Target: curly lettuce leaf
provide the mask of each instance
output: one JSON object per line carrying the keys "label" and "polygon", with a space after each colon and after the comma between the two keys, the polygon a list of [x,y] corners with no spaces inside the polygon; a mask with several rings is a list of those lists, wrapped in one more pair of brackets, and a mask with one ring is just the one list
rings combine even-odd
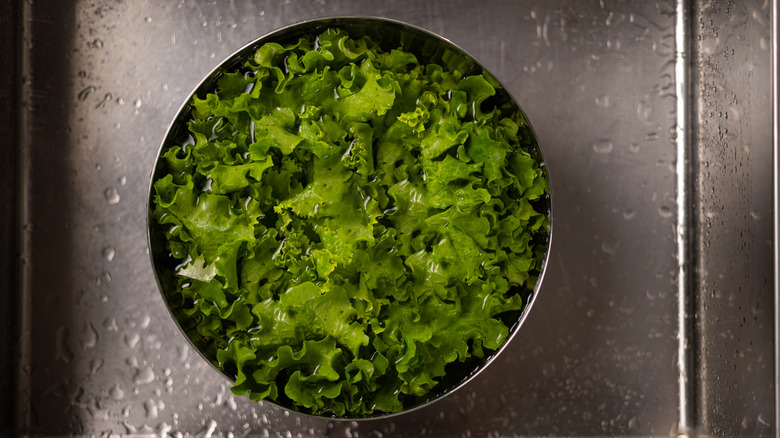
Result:
{"label": "curly lettuce leaf", "polygon": [[438,60],[422,63],[423,56],[392,47],[387,51],[369,37],[353,38],[341,29],[331,28],[316,36],[261,46],[239,69],[221,74],[212,93],[192,97],[192,119],[188,124],[188,139],[168,147],[161,155],[167,173],[154,181],[154,214],[166,241],[172,267],[165,277],[165,293],[182,327],[208,358],[235,380],[232,392],[319,415],[365,417],[398,411],[426,399],[460,363],[478,363],[505,344],[510,332],[502,317],[523,309],[543,267],[549,228],[546,172],[535,154],[535,139],[522,113],[498,99],[503,91],[489,74],[465,74],[471,65],[446,50]]}

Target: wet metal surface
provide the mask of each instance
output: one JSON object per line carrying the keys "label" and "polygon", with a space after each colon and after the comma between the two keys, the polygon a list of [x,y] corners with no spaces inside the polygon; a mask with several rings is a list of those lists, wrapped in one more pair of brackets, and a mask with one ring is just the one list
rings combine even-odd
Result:
{"label": "wet metal surface", "polygon": [[696,60],[693,76],[696,97],[694,138],[698,147],[694,164],[697,196],[693,211],[698,227],[695,268],[700,288],[697,305],[699,417],[703,426],[700,432],[721,436],[768,436],[775,430],[774,405],[775,386],[769,384],[774,378],[773,324],[774,320],[772,246],[772,132],[770,79],[769,4],[720,4],[701,1],[696,4],[702,18],[693,27]]}
{"label": "wet metal surface", "polygon": [[[298,1],[37,1],[23,2],[20,196],[21,350],[18,426],[33,436],[133,434],[220,436],[364,436],[667,435],[678,432],[680,390],[678,303],[679,265],[693,277],[683,290],[695,297],[694,370],[691,423],[697,431],[722,436],[771,434],[776,421],[773,412],[771,141],[768,4],[757,0],[722,7],[691,1],[689,25],[692,54],[677,56],[676,2],[612,1]],[[315,419],[231,395],[228,381],[187,347],[158,294],[146,251],[145,226],[147,184],[159,143],[177,109],[202,77],[234,50],[268,32],[300,20],[337,15],[380,16],[408,22],[444,36],[473,55],[507,87],[531,119],[544,151],[555,192],[555,239],[544,284],[523,329],[490,368],[452,396],[421,410],[396,418],[355,423]],[[690,173],[691,260],[678,260],[678,175],[681,168]],[[685,99],[691,112],[689,163],[678,167],[678,100]],[[678,95],[676,66],[689,61],[690,95]]]}

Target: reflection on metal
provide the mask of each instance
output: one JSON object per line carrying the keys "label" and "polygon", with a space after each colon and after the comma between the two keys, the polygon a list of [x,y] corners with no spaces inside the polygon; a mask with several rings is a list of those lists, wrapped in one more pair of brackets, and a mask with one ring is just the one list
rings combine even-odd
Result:
{"label": "reflection on metal", "polygon": [[773,206],[772,119],[770,33],[771,1],[740,2],[736,8],[724,3],[699,0],[692,3],[693,11],[691,41],[695,57],[691,61],[692,122],[695,181],[694,190],[695,215],[693,234],[695,263],[696,335],[696,387],[696,434],[712,436],[772,436],[775,428],[774,276],[773,251]]}
{"label": "reflection on metal", "polygon": [[690,6],[688,0],[677,0],[675,15],[675,53],[676,117],[675,135],[676,141],[676,195],[677,213],[676,232],[677,254],[677,295],[678,301],[677,318],[678,332],[677,336],[678,348],[677,352],[678,384],[678,419],[677,432],[678,436],[687,436],[691,433],[695,418],[693,382],[693,356],[695,337],[694,331],[692,306],[694,290],[692,281],[689,218],[692,208],[689,198],[691,187],[691,173],[690,169],[691,145],[688,128],[689,111],[688,96],[690,49],[688,38],[690,30]]}

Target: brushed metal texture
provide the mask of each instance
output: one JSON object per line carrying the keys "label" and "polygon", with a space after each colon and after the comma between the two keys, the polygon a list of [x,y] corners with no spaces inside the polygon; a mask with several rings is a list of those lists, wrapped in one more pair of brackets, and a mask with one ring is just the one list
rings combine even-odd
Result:
{"label": "brushed metal texture", "polygon": [[[690,99],[692,140],[693,266],[696,323],[694,333],[696,432],[721,436],[770,434],[774,427],[771,187],[771,143],[768,2],[692,2],[691,96],[676,94],[676,2],[537,0],[522,1],[302,0],[267,1],[37,0],[22,2],[22,60],[20,155],[20,268],[24,355],[16,368],[27,374],[18,392],[20,433],[33,436],[146,434],[178,436],[490,436],[537,435],[667,436],[678,431],[678,369],[677,99]],[[157,148],[176,110],[199,80],[221,60],[247,42],[280,27],[306,19],[341,15],[380,16],[407,22],[444,36],[474,56],[506,86],[533,122],[555,186],[556,234],[543,287],[521,333],[489,368],[457,393],[431,406],[397,418],[354,424],[314,419],[230,395],[228,382],[187,347],[158,294],[145,247],[146,188]]]}

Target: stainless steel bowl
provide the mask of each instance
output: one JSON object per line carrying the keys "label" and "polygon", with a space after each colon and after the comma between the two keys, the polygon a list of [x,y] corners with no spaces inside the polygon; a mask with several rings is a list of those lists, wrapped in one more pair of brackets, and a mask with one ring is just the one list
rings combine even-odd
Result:
{"label": "stainless steel bowl", "polygon": [[[182,141],[187,137],[186,124],[191,117],[190,96],[198,95],[202,96],[215,89],[218,78],[225,72],[238,70],[242,62],[267,42],[283,43],[296,40],[301,36],[318,34],[330,27],[337,26],[345,30],[352,36],[368,35],[387,50],[401,46],[427,62],[440,62],[469,74],[489,74],[486,69],[462,49],[444,38],[421,28],[389,19],[366,17],[339,17],[307,21],[285,27],[254,40],[236,51],[206,75],[182,105],[168,129],[159,149],[151,175],[148,193],[147,235],[150,257],[159,288],[171,314],[179,327],[194,349],[231,382],[235,379],[216,366],[216,358],[204,353],[202,348],[193,341],[186,328],[186,322],[177,317],[176,304],[171,302],[166,286],[172,275],[175,261],[165,249],[164,232],[153,217],[153,184],[165,171],[165,164],[161,157],[168,147]],[[378,414],[370,418],[395,416],[421,408],[441,399],[464,385],[487,368],[508,345],[519,330],[533,305],[543,280],[552,241],[552,187],[546,174],[550,193],[540,201],[550,221],[543,266],[533,291],[525,292],[523,298],[525,305],[521,311],[502,314],[500,318],[509,328],[509,337],[502,347],[488,355],[480,363],[449,364],[447,373],[433,390],[425,396],[406,403],[402,412]],[[496,89],[501,99],[514,105],[523,113],[504,87]],[[543,152],[535,140],[535,147],[528,151],[533,156],[544,166]],[[362,418],[340,417],[345,420],[358,420]],[[289,405],[282,407],[299,412]]]}

